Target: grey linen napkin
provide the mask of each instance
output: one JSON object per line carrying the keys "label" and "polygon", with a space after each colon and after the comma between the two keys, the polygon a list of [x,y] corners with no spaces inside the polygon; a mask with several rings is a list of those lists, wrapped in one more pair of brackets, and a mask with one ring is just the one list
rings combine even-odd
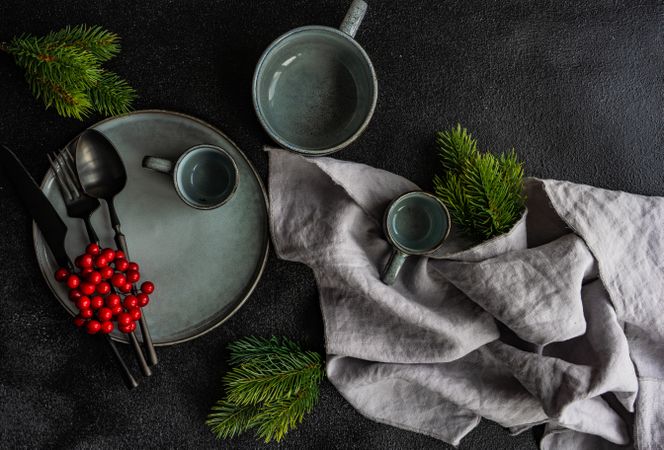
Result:
{"label": "grey linen napkin", "polygon": [[474,247],[454,233],[435,258],[410,257],[394,286],[385,286],[378,277],[392,250],[383,236],[381,218],[390,199],[418,187],[398,175],[363,165],[326,158],[309,158],[270,148],[269,194],[272,237],[278,257],[310,265],[316,278],[325,326],[328,378],[359,412],[374,420],[439,438],[455,445],[486,416],[516,433],[545,422],[542,449],[615,448],[627,445],[642,449],[659,448],[664,441],[664,320],[664,200],[552,180],[527,179],[528,211],[510,232]]}

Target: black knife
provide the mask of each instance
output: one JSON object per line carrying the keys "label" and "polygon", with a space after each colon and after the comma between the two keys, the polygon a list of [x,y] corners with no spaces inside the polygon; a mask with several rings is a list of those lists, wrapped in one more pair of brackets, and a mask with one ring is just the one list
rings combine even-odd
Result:
{"label": "black knife", "polygon": [[[59,266],[67,268],[71,270],[73,267],[64,247],[67,230],[66,226],[48,199],[17,157],[10,149],[3,145],[0,149],[0,164],[5,174],[15,187],[16,193],[36,223],[49,247]],[[104,334],[102,338],[106,343],[127,387],[132,390],[138,385],[114,343],[109,336]]]}

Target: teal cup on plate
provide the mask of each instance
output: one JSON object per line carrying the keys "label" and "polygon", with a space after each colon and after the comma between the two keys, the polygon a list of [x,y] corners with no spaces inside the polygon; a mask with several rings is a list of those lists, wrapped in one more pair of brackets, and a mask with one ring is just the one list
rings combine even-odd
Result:
{"label": "teal cup on plate", "polygon": [[377,98],[377,80],[373,66],[367,54],[354,38],[368,6],[363,0],[354,0],[339,29],[323,26],[307,26],[291,30],[274,41],[261,56],[255,71],[252,90],[254,107],[260,122],[269,135],[278,143],[288,149],[308,155],[323,155],[332,153],[350,144],[365,130],[373,114]]}
{"label": "teal cup on plate", "polygon": [[175,161],[169,159],[153,156],[145,156],[142,163],[144,168],[171,175],[176,192],[183,202],[196,209],[205,210],[214,209],[228,202],[236,190],[239,179],[239,173],[235,160],[224,150],[214,145],[204,144],[192,147],[187,150]]}
{"label": "teal cup on plate", "polygon": [[386,284],[390,285],[394,284],[401,269],[408,256],[413,255],[428,255],[439,249],[449,235],[451,224],[449,213],[443,202],[433,195],[418,190],[401,195],[392,201],[385,212],[383,224],[385,234],[393,249],[392,254],[381,275],[381,280]]}

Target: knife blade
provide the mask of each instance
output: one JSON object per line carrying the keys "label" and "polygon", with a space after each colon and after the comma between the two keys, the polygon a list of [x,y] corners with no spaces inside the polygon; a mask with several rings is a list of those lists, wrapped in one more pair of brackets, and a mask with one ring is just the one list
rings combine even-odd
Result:
{"label": "knife blade", "polygon": [[[18,196],[36,223],[60,267],[73,268],[64,246],[67,230],[66,226],[53,206],[16,155],[5,145],[0,145],[0,161],[2,169],[14,186]],[[138,386],[138,384],[111,338],[107,334],[99,337],[105,344],[120,373],[127,388],[132,389]]]}
{"label": "knife blade", "polygon": [[30,174],[14,153],[3,144],[0,150],[0,161],[5,174],[15,187],[16,192],[22,203],[26,208],[37,225],[57,262],[60,267],[70,267],[71,263],[64,246],[67,228],[57,212]]}

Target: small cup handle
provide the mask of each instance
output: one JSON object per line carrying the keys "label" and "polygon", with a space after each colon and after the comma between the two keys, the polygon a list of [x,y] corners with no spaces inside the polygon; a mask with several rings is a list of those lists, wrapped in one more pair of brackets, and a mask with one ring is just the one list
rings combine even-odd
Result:
{"label": "small cup handle", "polygon": [[387,285],[391,285],[395,283],[397,277],[402,267],[408,256],[408,255],[398,250],[394,249],[386,266],[381,276],[381,280]]}
{"label": "small cup handle", "polygon": [[159,172],[163,173],[168,174],[172,173],[173,167],[174,165],[172,161],[167,159],[158,157],[151,156],[147,156],[143,158],[142,165],[145,168]]}
{"label": "small cup handle", "polygon": [[362,0],[354,0],[344,18],[340,26],[340,30],[345,33],[354,38],[359,28],[367,10],[368,6],[366,2]]}

